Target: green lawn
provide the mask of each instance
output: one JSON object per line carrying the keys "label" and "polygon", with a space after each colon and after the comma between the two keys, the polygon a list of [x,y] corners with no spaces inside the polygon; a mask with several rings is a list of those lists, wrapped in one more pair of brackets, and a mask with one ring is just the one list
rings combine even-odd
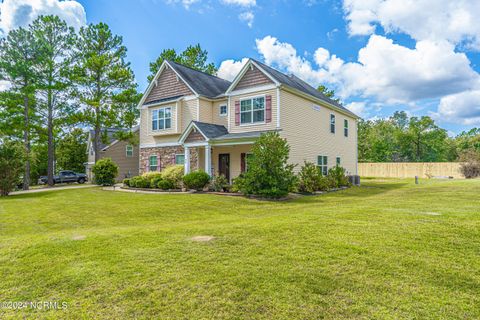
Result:
{"label": "green lawn", "polygon": [[[480,181],[423,181],[417,186],[410,180],[365,180],[363,186],[335,193],[283,202],[263,202],[241,198],[209,195],[154,195],[103,191],[97,188],[59,191],[14,196],[0,200],[0,301],[60,301],[69,304],[65,310],[0,309],[0,318],[103,318],[118,319],[141,318],[168,319],[373,319],[469,319],[480,318]],[[210,242],[194,242],[190,238],[202,235],[216,237]]]}

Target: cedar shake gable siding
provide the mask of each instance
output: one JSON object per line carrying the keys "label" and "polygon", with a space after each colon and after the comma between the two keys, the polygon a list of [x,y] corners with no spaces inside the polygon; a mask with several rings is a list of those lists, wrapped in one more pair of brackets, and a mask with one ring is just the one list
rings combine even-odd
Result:
{"label": "cedar shake gable siding", "polygon": [[195,130],[192,130],[185,140],[185,143],[192,143],[205,141],[205,137],[198,131],[194,129]]}
{"label": "cedar shake gable siding", "polygon": [[235,87],[234,90],[244,89],[246,88],[264,85],[273,83],[272,80],[261,71],[253,65],[252,64]]}
{"label": "cedar shake gable siding", "polygon": [[157,80],[157,85],[154,85],[146,99],[144,103],[147,104],[150,102],[176,96],[190,95],[194,94],[188,87],[175,73],[170,67],[166,67],[159,76]]}

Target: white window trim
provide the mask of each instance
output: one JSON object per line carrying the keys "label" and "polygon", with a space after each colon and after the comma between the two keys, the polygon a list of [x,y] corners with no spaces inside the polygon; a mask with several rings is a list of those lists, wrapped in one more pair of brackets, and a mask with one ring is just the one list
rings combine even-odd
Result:
{"label": "white window trim", "polygon": [[[326,173],[328,174],[328,156],[324,155],[318,155],[317,158],[317,166],[320,168],[322,175],[326,176],[326,175],[323,171],[323,167],[327,168],[326,169]],[[322,164],[318,164],[318,157],[321,157],[322,158]],[[323,159],[326,158],[327,160],[327,164],[324,164],[323,161],[324,163]]]}
{"label": "white window trim", "polygon": [[[126,145],[125,151],[126,153],[126,157],[129,158],[133,157],[134,155],[134,150],[133,145]],[[128,155],[128,150],[130,146],[131,148],[131,155]]]}
{"label": "white window trim", "polygon": [[183,153],[181,154],[175,154],[175,165],[177,165],[177,156],[183,156],[184,158],[184,164],[185,162],[185,154]]}
{"label": "white window trim", "polygon": [[[262,94],[262,95],[251,96],[242,98],[239,100],[240,114],[240,126],[249,126],[262,125],[266,124],[266,94]],[[257,99],[255,98],[263,98],[264,100],[264,120],[260,122],[256,122],[244,123],[241,122],[241,113],[242,115],[241,108],[241,103],[242,101],[251,100],[252,102],[252,111],[251,109],[252,119],[251,119],[253,122],[253,99]]]}
{"label": "white window trim", "polygon": [[[330,113],[329,124],[329,132],[332,134],[336,134],[336,115],[332,113]],[[333,133],[331,129],[332,127],[332,117],[333,115],[333,121],[334,119],[333,126],[334,124],[334,129]]]}
{"label": "white window trim", "polygon": [[[223,104],[219,105],[219,116],[222,117],[226,117],[228,113],[228,105],[226,104]],[[222,113],[222,107],[225,107],[225,113]]]}
{"label": "white window trim", "polygon": [[[154,133],[159,132],[164,132],[170,130],[172,130],[173,120],[173,106],[167,106],[159,108],[151,109],[149,113],[149,120],[150,132]],[[165,118],[165,117],[162,119],[170,119],[170,127],[168,128],[165,127],[162,129],[157,128],[155,131],[153,128],[153,112],[155,111],[159,112],[158,111],[162,109],[170,109],[170,118]],[[158,118],[157,121],[157,127],[159,127],[159,122],[160,118]],[[165,115],[165,110],[164,113]]]}
{"label": "white window trim", "polygon": [[[149,171],[158,171],[158,167],[159,165],[158,160],[158,156],[156,155],[150,155],[149,158]],[[151,169],[152,165],[151,164],[151,159],[154,157],[156,160],[156,169],[154,170]]]}

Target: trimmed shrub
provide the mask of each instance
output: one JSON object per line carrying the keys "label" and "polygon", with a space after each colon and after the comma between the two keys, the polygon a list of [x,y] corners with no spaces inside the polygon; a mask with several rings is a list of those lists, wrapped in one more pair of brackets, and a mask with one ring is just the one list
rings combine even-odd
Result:
{"label": "trimmed shrub", "polygon": [[155,187],[159,189],[166,190],[175,189],[175,185],[172,181],[168,180],[162,178],[158,180]]}
{"label": "trimmed shrub", "polygon": [[339,166],[335,166],[335,167],[329,169],[327,179],[328,177],[330,187],[333,188],[337,188],[350,185],[348,178],[345,174],[345,170],[343,167]]}
{"label": "trimmed shrub", "polygon": [[318,166],[311,162],[305,161],[303,166],[301,168],[299,175],[299,179],[298,188],[300,192],[313,193],[316,191],[320,190],[320,186],[322,182],[323,177]]}
{"label": "trimmed shrub", "polygon": [[276,131],[262,134],[252,147],[252,152],[253,156],[248,160],[248,169],[240,179],[237,179],[236,184],[240,191],[246,195],[257,195],[269,198],[279,198],[285,196],[296,187],[296,177],[293,172],[294,165],[288,163],[289,153],[290,148],[285,139],[282,139]]}
{"label": "trimmed shrub", "polygon": [[143,176],[137,176],[130,179],[130,187],[141,188],[150,188],[150,180],[147,178]]}
{"label": "trimmed shrub", "polygon": [[150,172],[144,173],[141,175],[144,179],[148,180],[149,184],[153,189],[155,187],[152,185],[152,181],[156,178],[161,178],[162,176],[161,172],[156,172],[156,171],[154,172]]}
{"label": "trimmed shrub", "polygon": [[189,189],[202,190],[209,183],[210,179],[210,177],[206,172],[202,171],[193,171],[183,177],[183,182],[186,188]]}
{"label": "trimmed shrub", "polygon": [[97,160],[96,164],[92,167],[92,171],[94,175],[94,182],[98,185],[113,185],[118,174],[118,167],[112,159],[108,158]]}
{"label": "trimmed shrub", "polygon": [[182,181],[184,174],[184,166],[182,165],[173,165],[165,168],[162,172],[162,177],[163,179],[171,182],[174,186],[174,187],[170,189],[178,188],[181,188]]}
{"label": "trimmed shrub", "polygon": [[480,177],[480,153],[477,152],[473,150],[469,150],[461,155],[459,160],[463,162],[460,166],[460,172],[468,179],[473,178]]}
{"label": "trimmed shrub", "polygon": [[127,178],[123,180],[123,184],[126,186],[130,186],[130,180],[131,179]]}
{"label": "trimmed shrub", "polygon": [[229,185],[229,183],[225,176],[223,175],[218,175],[214,177],[211,182],[211,187],[214,191],[219,192],[225,191],[226,187],[227,189]]}

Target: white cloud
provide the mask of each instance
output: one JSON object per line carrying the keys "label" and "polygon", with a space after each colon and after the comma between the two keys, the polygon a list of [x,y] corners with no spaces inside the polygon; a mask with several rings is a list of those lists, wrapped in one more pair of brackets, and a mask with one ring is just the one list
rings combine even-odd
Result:
{"label": "white cloud", "polygon": [[7,81],[0,81],[0,92],[3,91],[4,91],[10,88],[10,83]]}
{"label": "white cloud", "polygon": [[422,40],[441,41],[446,40],[455,44],[463,43],[480,49],[480,20],[478,16],[480,9],[480,0],[458,0],[454,1],[448,0],[406,0],[402,1],[394,0],[343,0],[343,6],[348,24],[348,30],[351,35],[369,35],[374,33],[377,25],[381,25],[386,32],[401,32],[409,35],[416,40]]}
{"label": "white cloud", "polygon": [[437,119],[450,122],[454,122],[466,125],[480,125],[480,90],[473,90],[471,91],[467,91],[456,94],[443,97],[440,101],[437,114],[435,114]]}
{"label": "white cloud", "polygon": [[244,7],[251,7],[256,6],[256,0],[221,0],[222,3],[229,5],[236,5]]}
{"label": "white cloud", "polygon": [[217,76],[223,79],[225,79],[231,81],[233,80],[247,62],[249,58],[244,58],[240,61],[228,60],[223,61],[220,66],[217,73]]}
{"label": "white cloud", "polygon": [[366,103],[364,102],[352,102],[347,104],[344,106],[355,114],[363,118],[367,116],[367,110]]}
{"label": "white cloud", "polygon": [[77,29],[86,24],[86,16],[84,8],[79,2],[75,1],[43,0],[4,0],[0,5],[0,37],[2,33],[6,34],[11,30],[20,26],[26,26],[40,15],[57,15],[64,20],[70,25]]}
{"label": "white cloud", "polygon": [[258,52],[263,56],[266,63],[295,74],[314,86],[327,83],[335,85],[339,94],[344,98],[358,95],[366,97],[374,97],[380,101],[392,103],[400,102],[405,103],[421,99],[436,98],[470,89],[480,82],[479,75],[470,67],[470,63],[465,54],[454,52],[452,45],[447,42],[437,43],[426,41],[418,42],[414,49],[407,48],[393,43],[393,41],[382,36],[372,35],[366,46],[359,51],[358,62],[345,62],[324,48],[319,48],[314,52],[315,67],[303,57],[299,56],[295,48],[290,43],[283,43],[271,36],[256,40]]}
{"label": "white cloud", "polygon": [[252,28],[255,16],[254,16],[253,12],[249,11],[241,13],[238,15],[239,19],[247,24],[249,28]]}
{"label": "white cloud", "polygon": [[190,6],[198,2],[200,2],[200,0],[167,0],[167,4],[170,4],[181,3],[184,8],[188,10],[190,9]]}

